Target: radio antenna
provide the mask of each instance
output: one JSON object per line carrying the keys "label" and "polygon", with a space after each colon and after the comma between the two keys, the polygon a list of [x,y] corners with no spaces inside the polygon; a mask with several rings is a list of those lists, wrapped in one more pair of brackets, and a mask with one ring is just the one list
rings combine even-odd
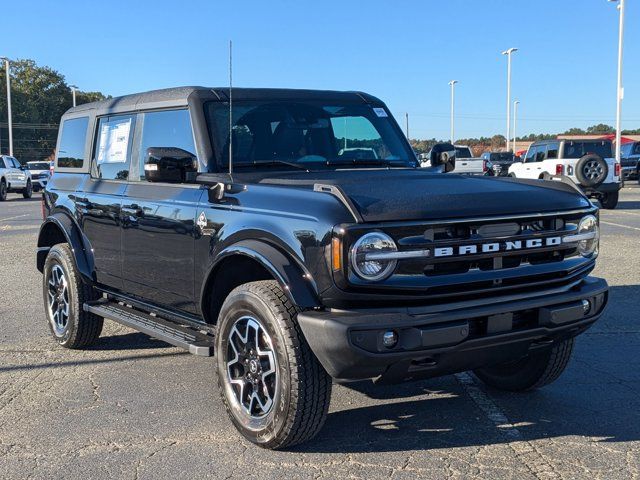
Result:
{"label": "radio antenna", "polygon": [[230,39],[229,44],[229,163],[228,167],[229,171],[229,176],[231,177],[233,173],[233,166],[232,162],[233,158],[233,140],[232,131],[233,127],[232,90],[232,42]]}

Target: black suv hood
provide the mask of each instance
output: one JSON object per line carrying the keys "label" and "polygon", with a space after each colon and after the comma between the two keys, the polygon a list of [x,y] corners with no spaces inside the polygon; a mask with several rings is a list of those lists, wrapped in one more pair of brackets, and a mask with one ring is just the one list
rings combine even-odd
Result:
{"label": "black suv hood", "polygon": [[321,172],[274,172],[259,175],[253,174],[234,175],[236,181],[312,189],[314,184],[334,185],[340,187],[353,203],[366,222],[374,222],[408,220],[429,220],[484,216],[522,214],[579,209],[591,206],[590,201],[571,186],[560,182],[530,181],[496,177],[476,177],[426,172],[414,169],[384,170],[344,170]]}

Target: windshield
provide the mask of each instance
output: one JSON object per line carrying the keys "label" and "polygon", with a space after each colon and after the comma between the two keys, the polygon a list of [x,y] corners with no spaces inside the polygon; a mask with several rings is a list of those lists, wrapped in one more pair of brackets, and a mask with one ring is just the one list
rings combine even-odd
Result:
{"label": "windshield", "polygon": [[[233,168],[263,165],[275,165],[284,169],[297,168],[311,169],[330,168],[335,165],[346,166],[384,166],[415,167],[417,162],[405,138],[385,109],[368,105],[356,104],[339,105],[335,102],[299,101],[249,101],[233,103]],[[228,104],[212,102],[205,105],[205,113],[213,137],[212,141],[221,152],[222,166],[227,167],[229,155],[229,135]]]}
{"label": "windshield", "polygon": [[564,148],[564,158],[580,158],[585,155],[590,154],[596,154],[603,158],[612,158],[612,145],[610,141],[566,141]]}
{"label": "windshield", "polygon": [[455,147],[456,157],[457,158],[472,158],[473,156],[469,148],[467,147]]}
{"label": "windshield", "polygon": [[29,170],[48,170],[50,165],[46,162],[42,162],[32,163],[30,162],[26,164],[26,165]]}

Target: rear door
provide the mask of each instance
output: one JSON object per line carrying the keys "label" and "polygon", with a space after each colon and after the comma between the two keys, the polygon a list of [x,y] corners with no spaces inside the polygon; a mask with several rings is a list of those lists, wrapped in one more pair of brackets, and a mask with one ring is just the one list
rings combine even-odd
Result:
{"label": "rear door", "polygon": [[135,159],[131,179],[123,198],[122,209],[122,268],[125,291],[150,302],[188,311],[195,312],[194,293],[194,253],[196,209],[204,190],[194,183],[162,183],[148,181],[145,171],[148,147],[176,147],[196,155],[193,133],[188,109],[147,112],[140,115],[136,136]]}
{"label": "rear door", "polygon": [[118,290],[122,288],[121,249],[121,208],[122,198],[126,189],[131,164],[133,137],[136,115],[127,114],[97,117],[90,175],[76,196],[76,208],[81,214],[82,229],[90,242],[94,253],[95,270],[98,283]]}

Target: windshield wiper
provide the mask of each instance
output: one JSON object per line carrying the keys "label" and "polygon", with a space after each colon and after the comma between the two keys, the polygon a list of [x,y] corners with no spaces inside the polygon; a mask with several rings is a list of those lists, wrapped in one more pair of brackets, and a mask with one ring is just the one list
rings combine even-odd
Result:
{"label": "windshield wiper", "polygon": [[270,167],[283,165],[291,167],[297,169],[303,170],[308,172],[309,170],[306,166],[298,164],[294,162],[290,162],[282,160],[275,159],[273,160],[260,161],[256,161],[249,163],[240,163],[234,164],[234,167],[239,168],[257,167],[266,166]]}

